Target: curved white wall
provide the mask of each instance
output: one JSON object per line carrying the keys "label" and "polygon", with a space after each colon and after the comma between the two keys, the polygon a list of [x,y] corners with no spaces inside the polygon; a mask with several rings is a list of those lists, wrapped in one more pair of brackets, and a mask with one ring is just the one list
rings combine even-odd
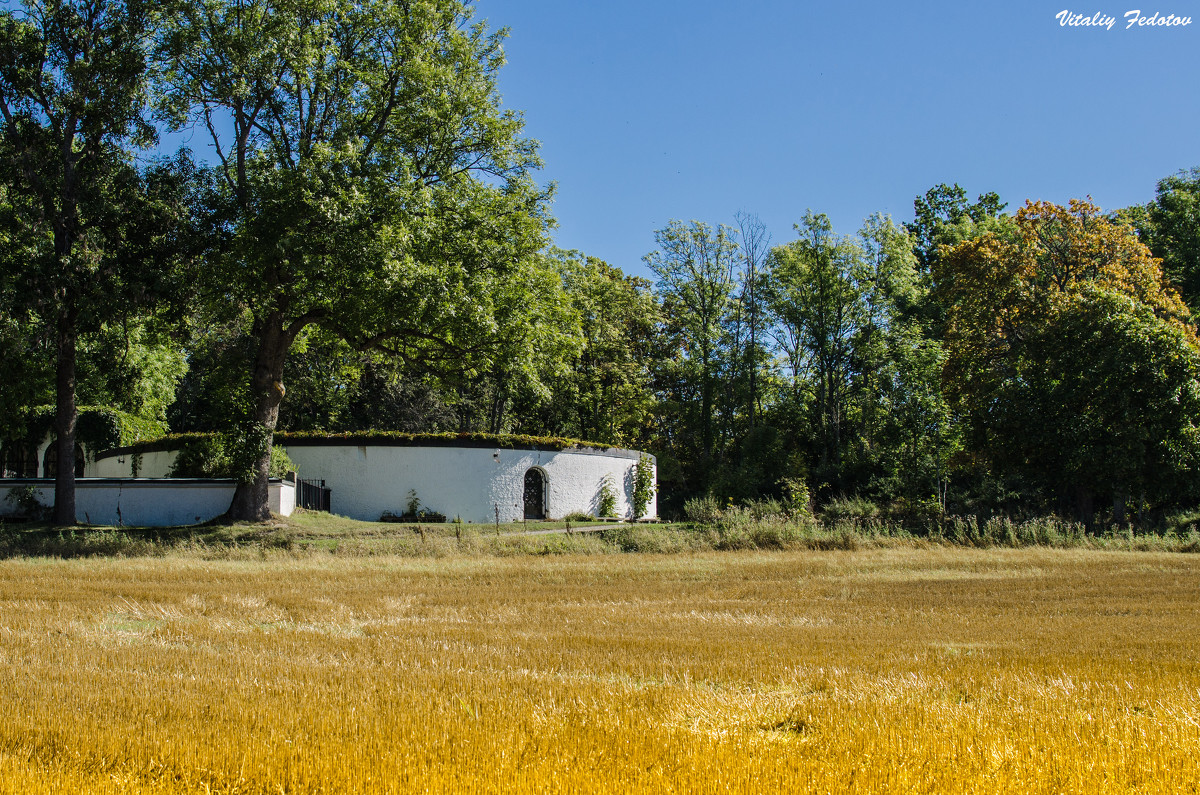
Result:
{"label": "curved white wall", "polygon": [[[546,515],[555,519],[577,511],[597,515],[600,489],[606,477],[611,476],[617,495],[617,515],[632,517],[631,497],[636,454],[582,450],[544,451],[485,448],[392,446],[380,445],[347,446],[303,445],[293,443],[286,445],[288,455],[296,464],[300,478],[324,480],[331,491],[331,512],[373,522],[385,512],[405,513],[409,490],[414,490],[423,508],[475,523],[494,522],[498,510],[500,522],[517,521],[524,516],[523,491],[526,470],[536,466],[545,472],[547,484]],[[646,516],[656,516],[656,502],[652,500]]]}
{"label": "curved white wall", "polygon": [[[575,512],[597,515],[600,489],[610,475],[617,496],[616,512],[619,517],[632,518],[633,471],[640,455],[632,451],[572,449],[557,452],[501,448],[307,444],[294,442],[283,445],[302,479],[324,480],[331,491],[331,512],[366,521],[378,521],[384,513],[405,514],[410,490],[414,490],[422,508],[476,523],[494,522],[498,510],[500,522],[519,521],[524,515],[524,481],[526,470],[536,466],[545,473],[547,484],[545,516],[556,519]],[[165,477],[176,455],[173,451],[144,453],[139,472],[140,477]],[[87,474],[104,477],[130,476],[130,454],[97,459]],[[656,517],[656,500],[652,498],[645,517]]]}

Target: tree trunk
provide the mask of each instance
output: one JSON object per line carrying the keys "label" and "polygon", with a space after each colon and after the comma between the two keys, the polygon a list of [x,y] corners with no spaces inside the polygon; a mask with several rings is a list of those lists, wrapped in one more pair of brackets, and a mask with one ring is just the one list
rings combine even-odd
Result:
{"label": "tree trunk", "polygon": [[1123,487],[1114,493],[1112,510],[1114,523],[1120,525],[1125,525],[1127,520],[1126,513],[1126,490]]}
{"label": "tree trunk", "polygon": [[266,430],[266,443],[259,452],[252,481],[238,484],[225,518],[230,521],[260,522],[270,520],[269,495],[269,475],[271,448],[278,418],[279,406],[285,391],[282,381],[283,364],[296,332],[282,328],[282,320],[277,313],[272,313],[263,323],[258,333],[259,347],[251,379],[251,393],[255,402],[253,422]]}
{"label": "tree trunk", "polygon": [[76,372],[76,337],[74,325],[68,318],[60,321],[57,340],[55,442],[58,463],[55,484],[53,519],[55,525],[72,525],[76,523],[75,484],[75,470],[76,424],[77,416],[75,386]]}
{"label": "tree trunk", "polygon": [[1085,526],[1090,531],[1094,522],[1095,513],[1093,503],[1093,497],[1091,492],[1086,486],[1076,486],[1076,509],[1078,518]]}

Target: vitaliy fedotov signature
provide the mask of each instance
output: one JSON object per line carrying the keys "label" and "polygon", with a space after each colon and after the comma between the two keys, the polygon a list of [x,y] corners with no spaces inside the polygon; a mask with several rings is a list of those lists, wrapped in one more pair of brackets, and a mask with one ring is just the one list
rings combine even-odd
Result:
{"label": "vitaliy fedotov signature", "polygon": [[[1136,27],[1179,27],[1192,25],[1191,16],[1181,16],[1174,14],[1162,14],[1156,11],[1145,16],[1141,10],[1126,11],[1123,16],[1125,30]],[[1054,15],[1061,27],[1100,27],[1111,30],[1117,21],[1116,17],[1100,12],[1090,15],[1063,10]]]}

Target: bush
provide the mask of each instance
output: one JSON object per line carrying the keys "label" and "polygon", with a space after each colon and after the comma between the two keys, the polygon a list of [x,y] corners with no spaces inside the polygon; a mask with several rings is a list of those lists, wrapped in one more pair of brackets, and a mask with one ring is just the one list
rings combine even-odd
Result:
{"label": "bush", "polygon": [[826,519],[836,521],[842,519],[863,520],[879,518],[881,512],[877,505],[869,500],[858,496],[850,497],[843,496],[831,499],[825,506],[822,513]]}
{"label": "bush", "polygon": [[710,495],[686,500],[684,507],[684,512],[688,521],[699,524],[706,525],[715,524],[721,517],[721,511],[716,499]]}
{"label": "bush", "polygon": [[617,496],[616,488],[611,473],[602,481],[597,500],[598,511],[598,515],[604,517],[615,517]]}
{"label": "bush", "polygon": [[632,518],[636,520],[646,514],[650,502],[653,498],[655,493],[654,478],[654,468],[648,456],[641,455],[633,471],[634,480],[632,493],[633,513]]}
{"label": "bush", "polygon": [[779,481],[784,500],[783,504],[789,514],[796,516],[811,516],[811,510],[810,493],[806,483],[803,478],[784,478]]}
{"label": "bush", "polygon": [[37,488],[33,486],[11,487],[4,501],[14,506],[17,510],[19,518],[32,521],[44,521],[49,515],[50,507],[45,505],[40,501]]}

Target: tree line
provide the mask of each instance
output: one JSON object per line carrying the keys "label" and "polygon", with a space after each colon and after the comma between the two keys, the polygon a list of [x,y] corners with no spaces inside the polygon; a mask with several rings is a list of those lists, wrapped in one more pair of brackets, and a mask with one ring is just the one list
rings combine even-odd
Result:
{"label": "tree line", "polygon": [[[475,20],[469,3],[216,0],[146,4],[133,0],[32,0],[0,14],[0,345],[0,436],[20,439],[35,408],[53,404],[58,461],[73,460],[77,405],[109,405],[176,431],[218,431],[239,460],[231,519],[264,519],[272,434],[277,430],[477,431],[568,437],[650,451],[659,457],[660,511],[679,514],[687,499],[859,498],[914,519],[946,513],[1071,514],[1086,522],[1154,522],[1168,509],[1192,507],[1200,473],[1200,349],[1191,311],[1200,305],[1200,170],[1162,179],[1153,202],[1104,214],[1089,201],[1027,202],[1013,211],[993,192],[971,199],[959,185],[937,185],[915,200],[911,223],[874,214],[850,234],[810,210],[796,223],[794,239],[777,243],[757,217],[740,213],[729,225],[674,221],[656,233],[646,280],[586,254],[549,246],[549,189],[536,184],[537,147],[495,91],[504,35]],[[151,156],[165,130],[186,131],[206,155]],[[73,472],[57,468],[55,521],[74,522]]]}

